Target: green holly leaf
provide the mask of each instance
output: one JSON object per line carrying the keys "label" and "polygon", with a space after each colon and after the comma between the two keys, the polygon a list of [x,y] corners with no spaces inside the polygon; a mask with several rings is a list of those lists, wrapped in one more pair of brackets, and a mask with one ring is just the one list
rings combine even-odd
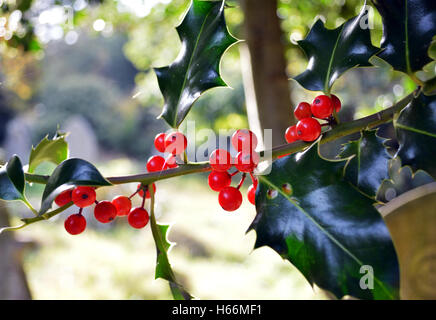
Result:
{"label": "green holly leaf", "polygon": [[57,134],[54,138],[50,140],[47,135],[35,148],[32,147],[29,160],[29,167],[28,172],[31,173],[43,162],[51,162],[57,165],[68,158],[68,145],[65,139],[66,134]]}
{"label": "green holly leaf", "polygon": [[172,293],[175,300],[190,300],[192,297],[177,281],[168,258],[168,253],[171,248],[173,244],[167,240],[167,236],[168,230],[170,226],[166,225],[156,224],[158,231],[160,241],[156,241],[157,255],[157,260],[155,272],[155,279],[161,278],[167,280],[169,283],[170,289]]}
{"label": "green holly leaf", "polygon": [[193,0],[189,10],[183,21],[176,29],[182,43],[182,49],[177,59],[169,66],[155,69],[160,89],[164,97],[165,103],[161,116],[172,127],[177,128],[185,118],[194,103],[204,91],[216,87],[227,86],[220,75],[219,68],[221,57],[228,48],[237,41],[229,32],[226,25],[224,14],[225,1],[209,1]]}
{"label": "green holly leaf", "polygon": [[[399,269],[397,257],[389,232],[380,214],[373,206],[373,201],[351,186],[343,177],[343,171],[346,161],[330,161],[322,158],[315,144],[306,151],[274,161],[270,175],[259,176],[259,185],[256,195],[257,215],[251,227],[257,232],[256,248],[263,246],[269,246],[297,267],[311,284],[331,292],[339,298],[348,295],[363,299],[399,299]],[[372,270],[373,282],[366,282],[366,270]]]}
{"label": "green holly leaf", "polygon": [[157,245],[157,263],[155,273],[155,277],[156,279],[160,278],[168,280],[168,282],[171,277],[172,272],[167,256],[167,252],[169,251],[173,244],[169,241],[167,237],[168,232],[170,225],[162,225],[157,223],[156,225],[158,229],[159,238],[160,240]]}
{"label": "green holly leaf", "polygon": [[383,21],[384,33],[381,44],[382,51],[377,55],[392,65],[395,70],[401,71],[410,75],[420,70],[427,64],[432,61],[429,55],[429,50],[432,40],[436,33],[436,1],[432,0],[372,0],[377,9],[380,13]]}
{"label": "green holly leaf", "polygon": [[315,23],[306,38],[298,42],[309,60],[309,64],[307,70],[294,79],[305,88],[312,91],[322,91],[329,93],[335,81],[344,73],[350,69],[357,67],[367,67],[372,66],[368,60],[380,50],[371,44],[370,30],[364,26],[365,17],[369,14],[365,5],[360,14],[346,22],[338,28],[331,30],[325,28],[324,24],[320,19]]}
{"label": "green holly leaf", "polygon": [[389,161],[389,179],[383,181],[377,194],[377,200],[384,202],[388,202],[406,192],[424,185],[431,183],[435,181],[428,173],[422,170],[418,170],[415,174],[409,166],[402,167],[401,159],[397,157]]}
{"label": "green holly leaf", "polygon": [[338,156],[342,159],[349,159],[345,168],[345,174],[349,181],[361,191],[370,197],[375,198],[382,181],[388,178],[388,165],[391,158],[388,153],[384,144],[386,140],[378,136],[376,130],[364,130],[361,134],[361,138],[356,141],[352,141],[346,144],[344,144],[340,155]]}
{"label": "green holly leaf", "polygon": [[436,96],[427,96],[421,93],[405,108],[401,112],[398,118],[394,123],[396,129],[398,141],[400,146],[396,155],[401,158],[403,165],[408,165],[415,171],[419,169],[425,170],[436,179],[436,149],[433,147],[436,143]]}
{"label": "green holly leaf", "polygon": [[57,195],[73,186],[92,186],[96,187],[109,186],[111,185],[92,164],[84,160],[73,158],[64,161],[56,168],[48,180],[43,193],[41,207],[39,215],[41,215],[48,211]]}
{"label": "green holly leaf", "polygon": [[0,168],[0,199],[9,201],[20,200],[25,200],[24,192],[25,188],[25,178],[20,158],[15,155],[5,165]]}
{"label": "green holly leaf", "polygon": [[173,244],[168,239],[168,233],[170,226],[166,225],[158,224],[154,212],[154,193],[151,189],[151,201],[150,224],[157,251],[157,257],[155,273],[155,279],[161,278],[168,281],[174,300],[189,300],[193,297],[179,284],[169,261],[168,253]]}

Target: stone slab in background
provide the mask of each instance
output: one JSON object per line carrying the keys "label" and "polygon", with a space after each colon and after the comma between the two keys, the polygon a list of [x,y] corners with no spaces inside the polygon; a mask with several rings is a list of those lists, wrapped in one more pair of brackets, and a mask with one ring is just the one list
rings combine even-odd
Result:
{"label": "stone slab in background", "polygon": [[436,183],[432,183],[409,191],[394,199],[385,206],[379,209],[384,217],[391,234],[398,254],[400,265],[400,281],[401,285],[400,292],[401,299],[436,299]]}

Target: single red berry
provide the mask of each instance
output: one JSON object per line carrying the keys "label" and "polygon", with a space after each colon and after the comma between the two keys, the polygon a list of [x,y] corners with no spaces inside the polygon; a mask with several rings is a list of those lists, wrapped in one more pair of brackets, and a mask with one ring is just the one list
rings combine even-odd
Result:
{"label": "single red berry", "polygon": [[305,102],[302,102],[295,108],[294,113],[295,117],[299,120],[312,117],[311,105],[309,103]]}
{"label": "single red berry", "polygon": [[247,129],[240,129],[235,132],[232,136],[231,141],[233,146],[238,152],[243,151],[246,153],[250,153],[254,151],[256,149],[258,142],[258,140],[255,134],[251,131]]}
{"label": "single red berry", "polygon": [[137,207],[139,208],[136,208],[132,209],[128,216],[128,221],[131,226],[137,229],[140,229],[144,227],[148,224],[149,219],[149,215],[147,211],[143,208]]}
{"label": "single red berry", "polygon": [[236,188],[232,187],[226,187],[220,191],[218,199],[221,206],[224,210],[229,211],[234,211],[238,209],[241,205],[243,200],[241,192]]}
{"label": "single red berry", "polygon": [[166,158],[165,163],[163,169],[164,170],[176,168],[178,167],[178,165],[176,161],[176,157],[173,155],[171,154]]}
{"label": "single red berry", "polygon": [[255,199],[256,187],[255,189],[254,185],[252,185],[248,188],[247,197],[250,203],[253,203],[251,204],[255,205]]}
{"label": "single red berry", "polygon": [[65,220],[64,225],[66,231],[72,235],[77,235],[83,232],[86,228],[86,220],[83,216],[83,215],[79,213],[71,215]]}
{"label": "single red berry", "polygon": [[297,133],[300,139],[307,142],[315,141],[320,136],[321,132],[321,126],[317,120],[313,118],[305,118],[307,119],[300,120],[297,124],[296,129],[297,127]]}
{"label": "single red berry", "polygon": [[257,166],[260,160],[259,155],[255,152],[249,153],[239,152],[236,157],[235,160],[235,166],[238,171],[243,172],[249,173],[254,171],[254,170]]}
{"label": "single red berry", "polygon": [[316,97],[312,104],[311,109],[312,113],[316,118],[323,119],[327,118],[331,116],[333,112],[333,105],[332,101],[329,96],[323,95],[319,95],[321,96]]}
{"label": "single red berry", "polygon": [[285,133],[285,138],[287,142],[288,143],[292,143],[301,139],[298,136],[296,127],[295,125],[288,128]]}
{"label": "single red berry", "polygon": [[62,207],[66,205],[72,201],[72,189],[71,189],[61,192],[55,199],[55,203],[60,207]]}
{"label": "single red berry", "polygon": [[180,132],[173,132],[169,134],[168,134],[165,139],[165,152],[174,154],[175,155],[181,154],[186,150],[187,146],[187,139],[185,135]]}
{"label": "single red berry", "polygon": [[230,153],[225,150],[221,149],[217,149],[212,152],[209,158],[212,169],[216,171],[220,171],[222,172],[226,171],[232,167],[232,158],[230,154]]}
{"label": "single red berry", "polygon": [[74,188],[72,192],[72,200],[76,206],[80,208],[84,208],[94,204],[94,203],[96,199],[96,193],[94,188],[86,186],[79,186],[75,188]]}
{"label": "single red berry", "polygon": [[102,223],[108,223],[114,220],[117,215],[117,209],[111,202],[107,201],[101,201],[95,206],[94,213],[95,219]]}
{"label": "single red berry", "polygon": [[131,201],[128,197],[124,196],[118,196],[114,198],[111,203],[114,205],[117,211],[117,215],[119,216],[123,216],[128,215],[131,209],[132,205]]}
{"label": "single red berry", "polygon": [[161,156],[155,155],[157,156],[153,156],[148,159],[146,167],[148,171],[149,172],[153,172],[162,171],[164,167],[165,161],[165,159]]}
{"label": "single red berry", "polygon": [[[138,194],[141,198],[144,197],[144,192],[141,188],[141,190],[139,190]],[[146,199],[150,199],[151,197],[149,190],[147,190],[146,195]],[[154,191],[154,195],[156,192],[156,186],[154,182],[152,185]],[[142,185],[143,184],[138,184],[137,189],[140,189]]]}
{"label": "single red berry", "polygon": [[224,188],[230,186],[232,180],[231,175],[227,172],[213,171],[209,174],[208,179],[208,183],[211,189],[218,192],[222,190]]}
{"label": "single red berry", "polygon": [[341,109],[342,106],[341,103],[340,99],[335,95],[332,94],[331,97],[332,102],[336,113],[338,113]]}
{"label": "single red berry", "polygon": [[154,145],[157,151],[164,153],[165,151],[165,137],[166,137],[165,133],[161,133],[157,135],[156,136],[154,141]]}

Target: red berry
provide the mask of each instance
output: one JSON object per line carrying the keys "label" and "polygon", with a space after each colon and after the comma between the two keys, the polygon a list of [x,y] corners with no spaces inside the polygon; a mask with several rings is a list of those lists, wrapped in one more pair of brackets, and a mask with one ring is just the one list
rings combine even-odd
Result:
{"label": "red berry", "polygon": [[165,152],[174,154],[175,155],[181,154],[186,150],[187,146],[187,139],[183,133],[179,132],[175,132],[168,134],[165,139]]}
{"label": "red berry", "polygon": [[258,140],[255,134],[251,131],[247,129],[240,129],[235,132],[232,136],[231,141],[233,146],[238,152],[243,151],[246,153],[250,153],[254,151],[257,146],[258,142]]}
{"label": "red berry", "polygon": [[320,136],[321,132],[321,126],[318,121],[313,118],[305,118],[307,119],[300,120],[297,124],[296,129],[297,127],[297,133],[300,139],[307,142],[315,141]]}
{"label": "red berry", "polygon": [[71,189],[61,192],[55,199],[55,203],[60,207],[62,207],[66,205],[72,201],[72,189]]}
{"label": "red berry", "polygon": [[176,168],[178,167],[178,165],[176,161],[176,157],[173,155],[171,154],[166,158],[165,163],[163,169],[164,170]]}
{"label": "red berry", "polygon": [[312,113],[316,118],[323,119],[327,118],[332,115],[333,111],[333,105],[332,101],[329,97],[325,95],[321,95],[321,96],[316,97],[312,104],[311,109]]}
{"label": "red berry", "polygon": [[165,133],[161,133],[157,135],[156,136],[154,141],[154,145],[157,150],[158,151],[163,153],[164,151],[165,153],[165,137],[166,137]]}
{"label": "red berry", "polygon": [[220,191],[218,199],[221,206],[224,210],[229,211],[234,211],[238,209],[241,205],[242,203],[242,195],[240,191],[236,188],[232,187],[226,187]]}
{"label": "red berry", "polygon": [[156,155],[149,158],[146,165],[148,172],[153,172],[162,171],[164,167],[165,161],[165,159],[161,156]]}
{"label": "red berry", "polygon": [[128,221],[131,226],[137,229],[140,229],[146,226],[149,220],[149,215],[147,211],[143,208],[137,207],[139,208],[136,208],[132,209],[128,216]]}
{"label": "red berry", "polygon": [[[144,191],[142,190],[141,189],[138,193],[138,194],[141,198],[144,197]],[[151,198],[150,192],[147,190],[146,194],[146,198],[149,199]],[[154,195],[156,192],[156,186],[153,182],[152,186],[154,190]],[[142,185],[143,184],[138,184],[137,190],[138,189],[140,189]]]}
{"label": "red berry", "polygon": [[255,205],[255,199],[256,187],[255,189],[254,185],[252,185],[248,188],[247,197],[250,203],[253,203],[251,204]]}
{"label": "red berry", "polygon": [[306,102],[302,102],[295,108],[294,113],[295,117],[299,120],[312,117],[311,105],[310,104]]}
{"label": "red berry", "polygon": [[341,109],[341,105],[342,107],[340,99],[335,95],[331,95],[331,99],[336,113],[338,113]]}
{"label": "red berry", "polygon": [[119,216],[123,216],[128,215],[131,209],[132,205],[131,201],[128,197],[124,196],[116,196],[112,201],[112,203],[115,207],[117,211],[117,215]]}
{"label": "red berry", "polygon": [[86,220],[83,216],[83,215],[79,213],[71,215],[65,220],[64,225],[66,231],[72,235],[77,235],[81,233],[85,230],[86,226]]}
{"label": "red berry", "polygon": [[232,167],[232,158],[230,154],[230,153],[225,150],[221,149],[217,149],[212,152],[209,159],[210,160],[210,164],[213,170],[218,171],[222,171],[220,172],[226,171]]}
{"label": "red berry", "polygon": [[253,172],[254,170],[257,166],[260,160],[259,156],[258,154],[254,152],[250,153],[239,152],[236,158],[235,159],[235,166],[238,171],[243,172],[250,173],[248,172]]}
{"label": "red berry", "polygon": [[296,127],[295,125],[288,128],[285,133],[285,138],[287,142],[288,143],[292,143],[296,141],[300,140],[297,133]]}
{"label": "red berry", "polygon": [[94,188],[86,186],[77,186],[72,192],[72,200],[76,206],[80,207],[78,208],[83,208],[87,207],[91,205],[95,202],[96,198],[96,193]]}
{"label": "red berry", "polygon": [[94,211],[94,215],[97,220],[102,223],[108,223],[114,220],[117,215],[117,209],[111,202],[107,201],[100,201],[95,207]]}
{"label": "red berry", "polygon": [[222,190],[224,188],[230,186],[232,180],[231,176],[228,172],[212,171],[209,175],[208,179],[208,183],[211,189],[218,192]]}

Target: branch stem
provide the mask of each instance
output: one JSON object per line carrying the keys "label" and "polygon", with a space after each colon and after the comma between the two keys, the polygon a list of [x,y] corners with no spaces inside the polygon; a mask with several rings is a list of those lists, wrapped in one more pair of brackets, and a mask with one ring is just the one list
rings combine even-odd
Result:
{"label": "branch stem", "polygon": [[73,205],[73,202],[70,203],[53,211],[43,214],[43,215],[31,218],[25,218],[20,220],[24,223],[18,226],[0,228],[0,234],[4,231],[14,231],[19,230],[31,224],[38,222],[38,221],[47,220],[61,213]]}

